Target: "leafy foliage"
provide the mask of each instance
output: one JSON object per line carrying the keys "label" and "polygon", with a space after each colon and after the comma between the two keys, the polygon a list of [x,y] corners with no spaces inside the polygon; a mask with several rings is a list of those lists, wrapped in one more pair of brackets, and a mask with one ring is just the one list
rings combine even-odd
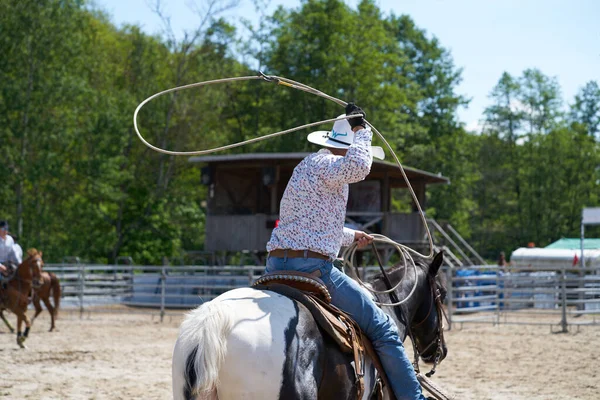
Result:
{"label": "leafy foliage", "polygon": [[[184,250],[197,250],[203,247],[205,188],[199,184],[200,170],[185,160],[152,152],[137,141],[130,120],[139,101],[166,88],[221,77],[253,75],[253,66],[315,87],[326,93],[361,105],[407,165],[445,174],[453,184],[428,189],[428,214],[449,221],[489,259],[532,240],[541,245],[566,235],[577,235],[581,207],[598,205],[600,94],[597,81],[587,82],[565,113],[559,83],[536,69],[525,70],[520,78],[504,73],[492,91],[485,115],[486,128],[480,135],[466,132],[455,111],[469,102],[455,91],[462,75],[447,50],[406,16],[384,15],[373,0],[362,0],[355,9],[338,0],[306,0],[295,10],[281,7],[254,27],[246,21],[250,36],[241,34],[215,11],[199,15],[198,28],[179,39],[168,32],[162,36],[148,36],[136,26],[115,27],[104,14],[83,0],[0,0],[0,175],[0,217],[8,219],[24,247],[41,247],[50,262],[72,254],[88,260],[111,262],[126,254],[141,263],[161,263],[164,257],[180,257]],[[344,111],[331,102],[291,89],[249,81],[168,94],[151,102],[141,111],[138,122],[151,143],[177,151],[213,147],[336,116]],[[290,135],[238,150],[243,151],[304,151],[315,149],[298,135]],[[208,0],[209,10],[227,9],[216,0]],[[404,198],[402,194],[394,202],[400,210]]]}

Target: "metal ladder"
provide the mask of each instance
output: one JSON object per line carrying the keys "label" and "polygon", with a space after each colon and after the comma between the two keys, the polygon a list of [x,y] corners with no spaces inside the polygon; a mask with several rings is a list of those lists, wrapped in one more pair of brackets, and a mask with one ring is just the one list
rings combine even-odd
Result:
{"label": "metal ladder", "polygon": [[[432,231],[432,234],[439,233],[444,239],[438,243],[445,243],[442,245],[438,244],[436,247],[444,251],[447,255],[446,260],[448,265],[452,267],[456,266],[460,267],[464,266],[481,265],[488,265],[485,261],[464,239],[450,224],[445,224],[446,230],[436,221],[432,219],[428,219],[427,221]],[[471,257],[466,254],[471,253]]]}

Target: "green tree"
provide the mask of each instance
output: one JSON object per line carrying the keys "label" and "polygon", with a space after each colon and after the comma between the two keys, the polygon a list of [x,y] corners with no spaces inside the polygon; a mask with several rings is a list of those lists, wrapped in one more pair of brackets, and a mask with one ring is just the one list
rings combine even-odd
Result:
{"label": "green tree", "polygon": [[485,237],[491,235],[494,241],[499,240],[498,234],[506,234],[519,240],[524,233],[519,230],[521,226],[511,232],[497,231],[505,224],[491,223],[490,219],[506,213],[514,217],[506,221],[509,225],[517,222],[523,212],[520,201],[522,184],[519,173],[521,162],[517,141],[524,133],[523,128],[526,118],[526,114],[519,100],[522,96],[522,88],[519,80],[504,72],[497,84],[491,92],[490,97],[493,103],[485,109],[484,114],[486,118],[482,145],[479,150],[481,163],[479,169],[482,173],[481,186],[477,192],[480,203],[480,222],[484,230],[489,228],[490,235],[480,232]]}
{"label": "green tree", "polygon": [[[131,124],[131,114],[140,100],[179,81],[175,66],[181,65],[181,55],[162,38],[147,36],[136,27],[115,28],[101,12],[90,9],[81,1],[22,2],[3,0],[0,4],[2,37],[0,41],[4,56],[0,61],[0,119],[4,176],[9,177],[0,184],[6,195],[0,199],[3,210],[9,210],[7,217],[18,225],[22,245],[42,247],[48,260],[58,260],[66,254],[101,261],[113,260],[119,255],[132,255],[137,262],[160,262],[160,256],[179,256],[183,247],[192,248],[201,246],[203,213],[199,205],[204,190],[199,184],[199,171],[182,158],[165,158],[141,145],[135,137]],[[146,105],[140,119],[147,136],[168,148],[181,149],[215,143],[214,133],[221,128],[223,114],[219,108],[216,113],[198,113],[197,109],[209,109],[213,100],[226,97],[214,88],[201,100],[179,102],[168,96]],[[208,18],[196,41],[190,45],[185,64],[178,70],[186,72],[187,79],[203,80],[219,74],[235,74],[238,64],[226,50],[234,32],[226,23]],[[204,136],[198,134],[198,125],[206,129]]]}
{"label": "green tree", "polygon": [[518,80],[505,73],[490,95],[493,104],[486,109],[486,127],[481,138],[479,170],[482,176],[475,194],[481,231],[474,237],[482,240],[476,244],[489,258],[494,257],[499,249],[510,250],[530,242],[543,246],[565,235],[576,235],[581,209],[586,204],[598,204],[597,187],[598,144],[588,134],[585,124],[566,126],[562,116],[560,90],[556,81],[543,75],[537,70],[526,70]]}
{"label": "green tree", "polygon": [[528,69],[523,72],[520,82],[521,89],[519,99],[524,109],[525,117],[525,121],[528,126],[528,133],[542,132],[546,133],[560,122],[562,114],[561,108],[562,102],[560,87],[556,78],[547,76],[537,69]]}
{"label": "green tree", "polygon": [[575,101],[570,108],[570,118],[572,122],[583,124],[587,129],[588,135],[594,137],[600,133],[600,87],[596,81],[589,81],[578,93],[575,97]]}
{"label": "green tree", "polygon": [[[184,249],[202,248],[205,188],[200,185],[200,171],[183,157],[166,156],[148,149],[137,140],[130,119],[139,101],[166,88],[210,79],[254,74],[257,67],[307,84],[347,101],[355,101],[366,109],[369,118],[384,134],[403,161],[413,166],[442,173],[451,179],[452,185],[432,187],[428,194],[429,215],[450,222],[490,258],[532,240],[543,245],[563,235],[576,235],[581,207],[598,204],[599,145],[595,138],[600,128],[600,91],[596,82],[588,82],[573,100],[567,121],[563,116],[561,92],[557,80],[530,68],[517,78],[505,72],[490,94],[490,105],[485,112],[485,129],[481,135],[466,133],[455,111],[468,101],[455,91],[462,75],[447,50],[406,16],[384,15],[373,0],[363,0],[353,9],[340,0],[307,0],[294,10],[280,7],[255,28],[246,22],[251,37],[244,39],[220,13],[236,3],[208,0],[198,15],[198,27],[177,39],[159,0],[152,5],[165,24],[165,32],[159,36],[146,35],[136,26],[115,27],[103,12],[81,0],[0,0],[0,155],[4,161],[0,166],[0,208],[25,247],[41,247],[48,261],[58,261],[67,254],[95,261],[111,261],[126,254],[139,263],[162,263],[162,257],[181,257]],[[171,150],[193,150],[210,148],[342,114],[343,110],[332,102],[288,88],[251,81],[199,88],[161,97],[146,105],[138,118],[144,136],[152,143]],[[299,133],[250,146],[239,151],[299,151],[313,149]]]}
{"label": "green tree", "polygon": [[525,113],[518,101],[521,95],[521,85],[519,81],[506,72],[504,72],[499,81],[492,91],[490,95],[493,104],[485,109],[484,114],[486,118],[486,129],[497,132],[501,136],[506,138],[508,142],[514,145],[521,132]]}

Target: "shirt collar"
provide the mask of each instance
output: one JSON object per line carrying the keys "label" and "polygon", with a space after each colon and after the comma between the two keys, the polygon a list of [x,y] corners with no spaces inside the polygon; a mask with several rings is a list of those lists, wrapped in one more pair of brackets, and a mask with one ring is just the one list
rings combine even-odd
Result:
{"label": "shirt collar", "polygon": [[332,154],[332,153],[329,149],[325,148],[321,148],[318,152],[318,153],[323,154]]}

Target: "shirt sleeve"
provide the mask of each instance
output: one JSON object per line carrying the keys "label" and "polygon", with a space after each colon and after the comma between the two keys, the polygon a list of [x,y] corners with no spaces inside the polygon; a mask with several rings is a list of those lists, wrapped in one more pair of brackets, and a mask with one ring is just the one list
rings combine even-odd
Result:
{"label": "shirt sleeve", "polygon": [[373,159],[371,147],[372,133],[370,127],[358,130],[355,134],[355,139],[353,144],[349,147],[345,156],[341,157],[332,156],[323,158],[318,165],[320,177],[328,184],[346,184],[358,182],[364,180],[370,171]]}
{"label": "shirt sleeve", "polygon": [[0,256],[0,262],[10,261],[19,264],[14,250],[14,242],[11,236],[8,234],[3,243],[1,241]]}
{"label": "shirt sleeve", "polygon": [[346,227],[343,228],[342,242],[342,246],[348,246],[354,241],[355,233],[356,231]]}
{"label": "shirt sleeve", "polygon": [[15,243],[13,246],[13,250],[15,259],[14,262],[18,265],[20,265],[22,262],[22,257],[23,253],[22,249],[19,244]]}

